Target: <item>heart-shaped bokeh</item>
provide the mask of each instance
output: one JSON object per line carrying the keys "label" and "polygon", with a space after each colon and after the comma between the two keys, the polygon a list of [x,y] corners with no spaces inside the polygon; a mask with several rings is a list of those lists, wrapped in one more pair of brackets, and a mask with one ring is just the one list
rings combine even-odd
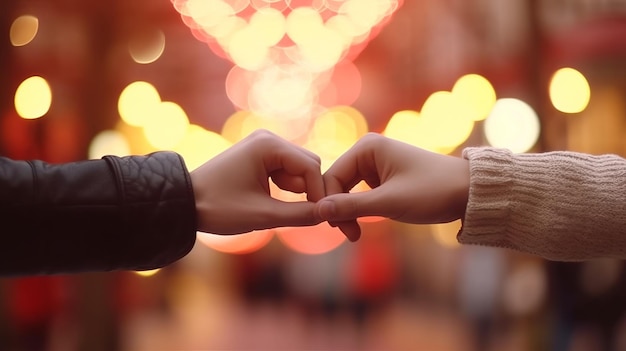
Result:
{"label": "heart-shaped bokeh", "polygon": [[396,0],[172,0],[175,8],[181,14],[183,21],[192,31],[196,38],[207,43],[216,54],[229,59],[237,65],[245,69],[255,71],[274,64],[289,62],[305,66],[312,71],[324,71],[332,68],[344,58],[352,58],[370,40],[377,35],[380,29],[397,9],[402,1]]}
{"label": "heart-shaped bokeh", "polygon": [[315,118],[327,108],[340,105],[351,105],[360,94],[361,78],[352,61],[381,30],[401,4],[401,0],[172,0],[173,5],[196,38],[208,44],[209,48],[217,55],[231,61],[234,65],[225,83],[228,97],[238,110],[245,110],[267,118],[278,119],[297,128]]}

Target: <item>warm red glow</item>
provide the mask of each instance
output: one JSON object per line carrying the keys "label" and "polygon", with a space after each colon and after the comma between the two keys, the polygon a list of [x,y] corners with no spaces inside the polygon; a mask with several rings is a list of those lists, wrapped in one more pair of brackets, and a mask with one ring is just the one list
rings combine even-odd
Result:
{"label": "warm red glow", "polygon": [[[374,1],[352,0],[194,0],[172,0],[174,6],[196,38],[206,43],[215,54],[232,61],[239,70],[245,70],[249,78],[245,85],[240,72],[233,70],[227,80],[228,95],[235,106],[259,114],[284,118],[288,116],[304,117],[312,114],[320,99],[322,108],[336,105],[349,105],[355,101],[361,90],[361,78],[352,62],[389,19],[399,6],[399,0],[378,0]],[[297,75],[276,82],[273,86],[287,88],[284,90],[272,89],[270,97],[253,95],[250,91],[259,82],[267,81],[267,72],[280,65],[286,68],[285,72]],[[321,85],[318,78],[329,72],[333,72],[333,78]],[[273,106],[263,106],[259,109],[251,104],[259,101],[269,102]],[[285,103],[293,104],[285,111]],[[284,110],[277,110],[278,105]],[[308,78],[302,79],[308,73]]]}
{"label": "warm red glow", "polygon": [[361,93],[362,83],[361,75],[355,65],[350,61],[343,61],[334,68],[332,77],[331,79],[336,91],[336,98],[337,100],[335,105],[344,105],[348,106],[354,103]]}
{"label": "warm red glow", "polygon": [[276,231],[276,235],[285,246],[299,253],[314,255],[329,252],[341,245],[346,239],[343,233],[337,228],[333,228],[326,222],[310,227],[286,228],[282,228]]}
{"label": "warm red glow", "polygon": [[237,107],[244,110],[249,110],[248,95],[251,87],[250,78],[251,73],[237,66],[233,66],[226,78],[226,93],[232,103]]}
{"label": "warm red glow", "polygon": [[249,233],[234,235],[218,235],[214,234],[198,233],[197,238],[203,244],[217,251],[232,254],[244,254],[253,252],[258,250],[265,246],[273,237],[273,232],[269,230],[262,230]]}

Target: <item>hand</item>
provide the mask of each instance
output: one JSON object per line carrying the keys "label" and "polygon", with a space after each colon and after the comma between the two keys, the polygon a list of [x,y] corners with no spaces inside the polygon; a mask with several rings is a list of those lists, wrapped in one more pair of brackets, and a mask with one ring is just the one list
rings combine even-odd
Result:
{"label": "hand", "polygon": [[[355,219],[364,216],[382,216],[406,223],[427,224],[449,222],[463,217],[467,203],[469,190],[469,161],[460,158],[433,153],[377,134],[370,133],[362,138],[333,164],[324,175],[324,181],[327,197],[316,203],[316,212],[319,218],[339,227],[351,241],[356,241],[360,236],[360,228]],[[362,192],[347,193],[362,179],[373,189]]]}
{"label": "hand", "polygon": [[[217,234],[235,234],[249,232],[255,230],[286,226],[304,226],[317,224],[321,222],[315,214],[314,202],[320,200],[325,194],[318,156],[267,131],[257,131],[190,173],[196,202],[197,226],[199,231]],[[275,184],[282,189],[297,193],[306,192],[308,201],[292,202],[287,203],[270,197],[269,177]]]}

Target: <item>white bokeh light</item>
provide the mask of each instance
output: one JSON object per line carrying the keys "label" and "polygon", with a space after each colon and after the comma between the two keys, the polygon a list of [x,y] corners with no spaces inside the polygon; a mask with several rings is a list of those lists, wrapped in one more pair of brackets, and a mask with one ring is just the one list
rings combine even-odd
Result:
{"label": "white bokeh light", "polygon": [[538,117],[534,109],[522,100],[511,98],[498,99],[486,120],[484,126],[485,135],[489,144],[495,147],[505,148],[517,153],[525,152],[532,148],[538,140],[540,131],[540,125]]}

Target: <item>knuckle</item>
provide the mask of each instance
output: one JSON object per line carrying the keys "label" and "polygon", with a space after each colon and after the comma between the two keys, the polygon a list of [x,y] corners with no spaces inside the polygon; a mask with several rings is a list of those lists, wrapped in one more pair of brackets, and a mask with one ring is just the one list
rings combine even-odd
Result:
{"label": "knuckle", "polygon": [[367,146],[370,146],[374,147],[381,144],[386,138],[380,134],[378,133],[373,132],[369,132],[359,140],[360,143]]}
{"label": "knuckle", "polygon": [[250,138],[257,140],[263,140],[272,139],[276,138],[276,135],[269,131],[265,129],[257,129],[250,134]]}

